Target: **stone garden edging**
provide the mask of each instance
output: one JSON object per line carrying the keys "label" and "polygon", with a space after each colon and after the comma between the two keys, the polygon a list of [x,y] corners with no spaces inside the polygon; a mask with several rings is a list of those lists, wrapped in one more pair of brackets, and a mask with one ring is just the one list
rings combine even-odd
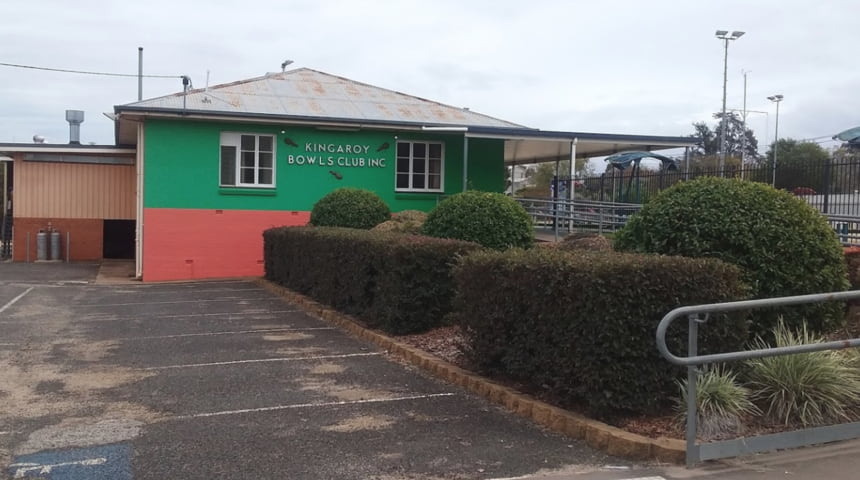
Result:
{"label": "stone garden edging", "polygon": [[550,430],[577,439],[583,439],[590,446],[616,456],[638,460],[649,460],[683,465],[685,458],[685,441],[662,437],[655,439],[632,433],[551,405],[463,369],[439,358],[381,333],[363,327],[352,317],[260,277],[254,281],[269,291],[300,307],[303,311],[342,328],[354,336],[371,342],[390,353],[446,381],[459,386],[479,395],[519,416],[526,418]]}

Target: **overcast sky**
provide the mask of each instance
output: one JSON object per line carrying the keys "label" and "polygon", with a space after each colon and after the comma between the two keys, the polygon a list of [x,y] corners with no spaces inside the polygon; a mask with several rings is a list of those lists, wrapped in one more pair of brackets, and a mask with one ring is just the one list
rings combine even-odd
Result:
{"label": "overcast sky", "polygon": [[[285,58],[296,61],[290,68],[306,67],[491,115],[539,129],[630,134],[689,135],[696,120],[715,124],[711,115],[722,107],[723,43],[713,36],[716,29],[746,31],[746,35],[728,46],[728,108],[741,108],[743,101],[743,70],[748,71],[747,109],[770,113],[750,113],[748,119],[764,152],[766,139],[772,141],[776,108],[765,97],[783,93],[779,119],[779,136],[801,139],[829,136],[860,124],[860,70],[855,53],[860,42],[860,2],[854,0],[665,1],[661,0],[469,0],[371,0],[187,1],[1,0],[0,62],[57,68],[136,74],[138,47],[144,47],[144,69],[146,74],[189,75],[195,87],[215,85],[278,71]],[[137,99],[137,78],[115,78],[0,67],[0,142],[30,142],[35,133],[61,144],[69,140],[65,109],[85,110],[81,141],[113,144],[113,123],[101,113]],[[144,99],[182,90],[180,79],[145,79]]]}

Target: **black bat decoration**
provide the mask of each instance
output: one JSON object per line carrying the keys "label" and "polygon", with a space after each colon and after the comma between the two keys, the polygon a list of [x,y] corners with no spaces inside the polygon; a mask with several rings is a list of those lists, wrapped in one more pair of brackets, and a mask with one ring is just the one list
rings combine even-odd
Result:
{"label": "black bat decoration", "polygon": [[376,151],[379,152],[386,150],[389,148],[390,148],[390,144],[387,142],[384,143],[378,147]]}
{"label": "black bat decoration", "polygon": [[343,176],[339,173],[333,170],[330,170],[329,173],[334,176],[337,180],[342,180]]}
{"label": "black bat decoration", "polygon": [[284,142],[285,144],[293,147],[297,147],[299,145],[296,143],[291,139],[287,137],[284,137]]}

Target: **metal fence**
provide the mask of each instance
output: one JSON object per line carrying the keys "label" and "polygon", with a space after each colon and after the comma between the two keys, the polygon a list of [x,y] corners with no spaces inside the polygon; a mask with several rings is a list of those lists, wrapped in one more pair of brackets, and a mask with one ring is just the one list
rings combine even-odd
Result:
{"label": "metal fence", "polygon": [[537,231],[553,232],[558,236],[573,231],[588,231],[601,234],[616,231],[625,225],[629,217],[642,207],[638,204],[632,204],[578,200],[574,201],[533,198],[518,198],[517,201],[524,207],[531,217]]}
{"label": "metal fence", "polygon": [[[613,170],[599,176],[577,178],[561,177],[552,181],[551,192],[558,192],[559,198],[517,198],[532,216],[538,230],[552,231],[557,234],[577,230],[587,230],[599,233],[611,232],[623,227],[628,217],[657,193],[679,182],[701,177],[714,176],[745,179],[770,184],[774,183],[773,169],[767,165],[744,168],[730,167],[723,170],[701,169],[658,171],[643,169],[639,172]],[[829,161],[821,164],[796,166],[786,165],[776,169],[775,187],[791,192],[825,215],[843,244],[860,244],[860,159]],[[573,202],[566,199],[569,189],[573,190]]]}
{"label": "metal fence", "polygon": [[[641,209],[642,204],[604,202],[585,200],[557,200],[537,198],[517,198],[516,200],[523,206],[532,218],[536,231],[553,235],[557,238],[574,231],[584,231],[601,234],[614,232],[622,228],[633,213]],[[825,216],[843,245],[860,245],[860,216],[826,214]]]}
{"label": "metal fence", "polygon": [[[792,448],[855,438],[860,438],[860,422],[854,422],[751,437],[745,437],[701,444],[697,443],[697,399],[696,385],[700,366],[715,363],[747,360],[751,359],[841,349],[860,346],[860,338],[822,343],[706,355],[697,355],[697,338],[699,325],[706,323],[711,313],[717,313],[832,301],[844,301],[860,299],[860,291],[849,291],[796,296],[680,307],[669,312],[659,323],[656,334],[657,347],[661,355],[673,364],[687,367],[686,461],[689,467],[699,461],[731,457],[779,449]],[[678,357],[669,351],[665,336],[672,322],[685,315],[688,320],[688,357]]]}
{"label": "metal fence", "polygon": [[[825,214],[860,217],[860,159],[837,161],[832,160],[819,164],[789,165],[778,166],[774,183],[774,173],[771,165],[749,166],[745,168],[728,167],[723,170],[693,168],[669,171],[642,169],[637,173],[630,169],[623,171],[613,170],[598,176],[575,178],[573,184],[576,199],[605,202],[644,203],[659,192],[681,181],[706,176],[713,176],[744,179],[773,185],[777,188],[794,193]],[[569,188],[570,180],[561,178],[562,190]]]}

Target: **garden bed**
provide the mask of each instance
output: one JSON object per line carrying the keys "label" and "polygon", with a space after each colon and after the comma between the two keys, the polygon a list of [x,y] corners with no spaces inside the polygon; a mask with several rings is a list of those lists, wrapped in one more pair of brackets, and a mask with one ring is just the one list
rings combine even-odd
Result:
{"label": "garden bed", "polygon": [[[476,369],[469,362],[462,350],[466,340],[459,326],[445,326],[420,334],[398,336],[397,340],[428,353],[473,373]],[[641,415],[639,416],[621,416],[606,420],[608,424],[632,433],[655,439],[662,437],[678,439],[683,439],[685,434],[683,427],[672,415],[653,416]],[[552,395],[521,383],[494,377],[495,382],[532,396],[544,402],[580,415],[587,416],[584,408],[573,405],[565,405]],[[749,437],[796,430],[802,427],[768,423],[758,416],[744,418],[745,429],[743,435]],[[860,306],[850,306],[845,328],[831,335],[829,339],[835,340],[860,337]]]}
{"label": "garden bed", "polygon": [[[428,353],[468,371],[476,371],[462,351],[465,339],[459,326],[447,326],[434,329],[425,333],[395,337],[400,341]],[[653,438],[665,437],[683,439],[683,432],[671,416],[654,417],[642,416],[635,417],[619,417],[607,423],[630,432]],[[499,383],[532,396],[551,405],[585,416],[585,409],[563,404],[556,398],[546,392],[530,388],[522,383],[495,378],[493,379]]]}

